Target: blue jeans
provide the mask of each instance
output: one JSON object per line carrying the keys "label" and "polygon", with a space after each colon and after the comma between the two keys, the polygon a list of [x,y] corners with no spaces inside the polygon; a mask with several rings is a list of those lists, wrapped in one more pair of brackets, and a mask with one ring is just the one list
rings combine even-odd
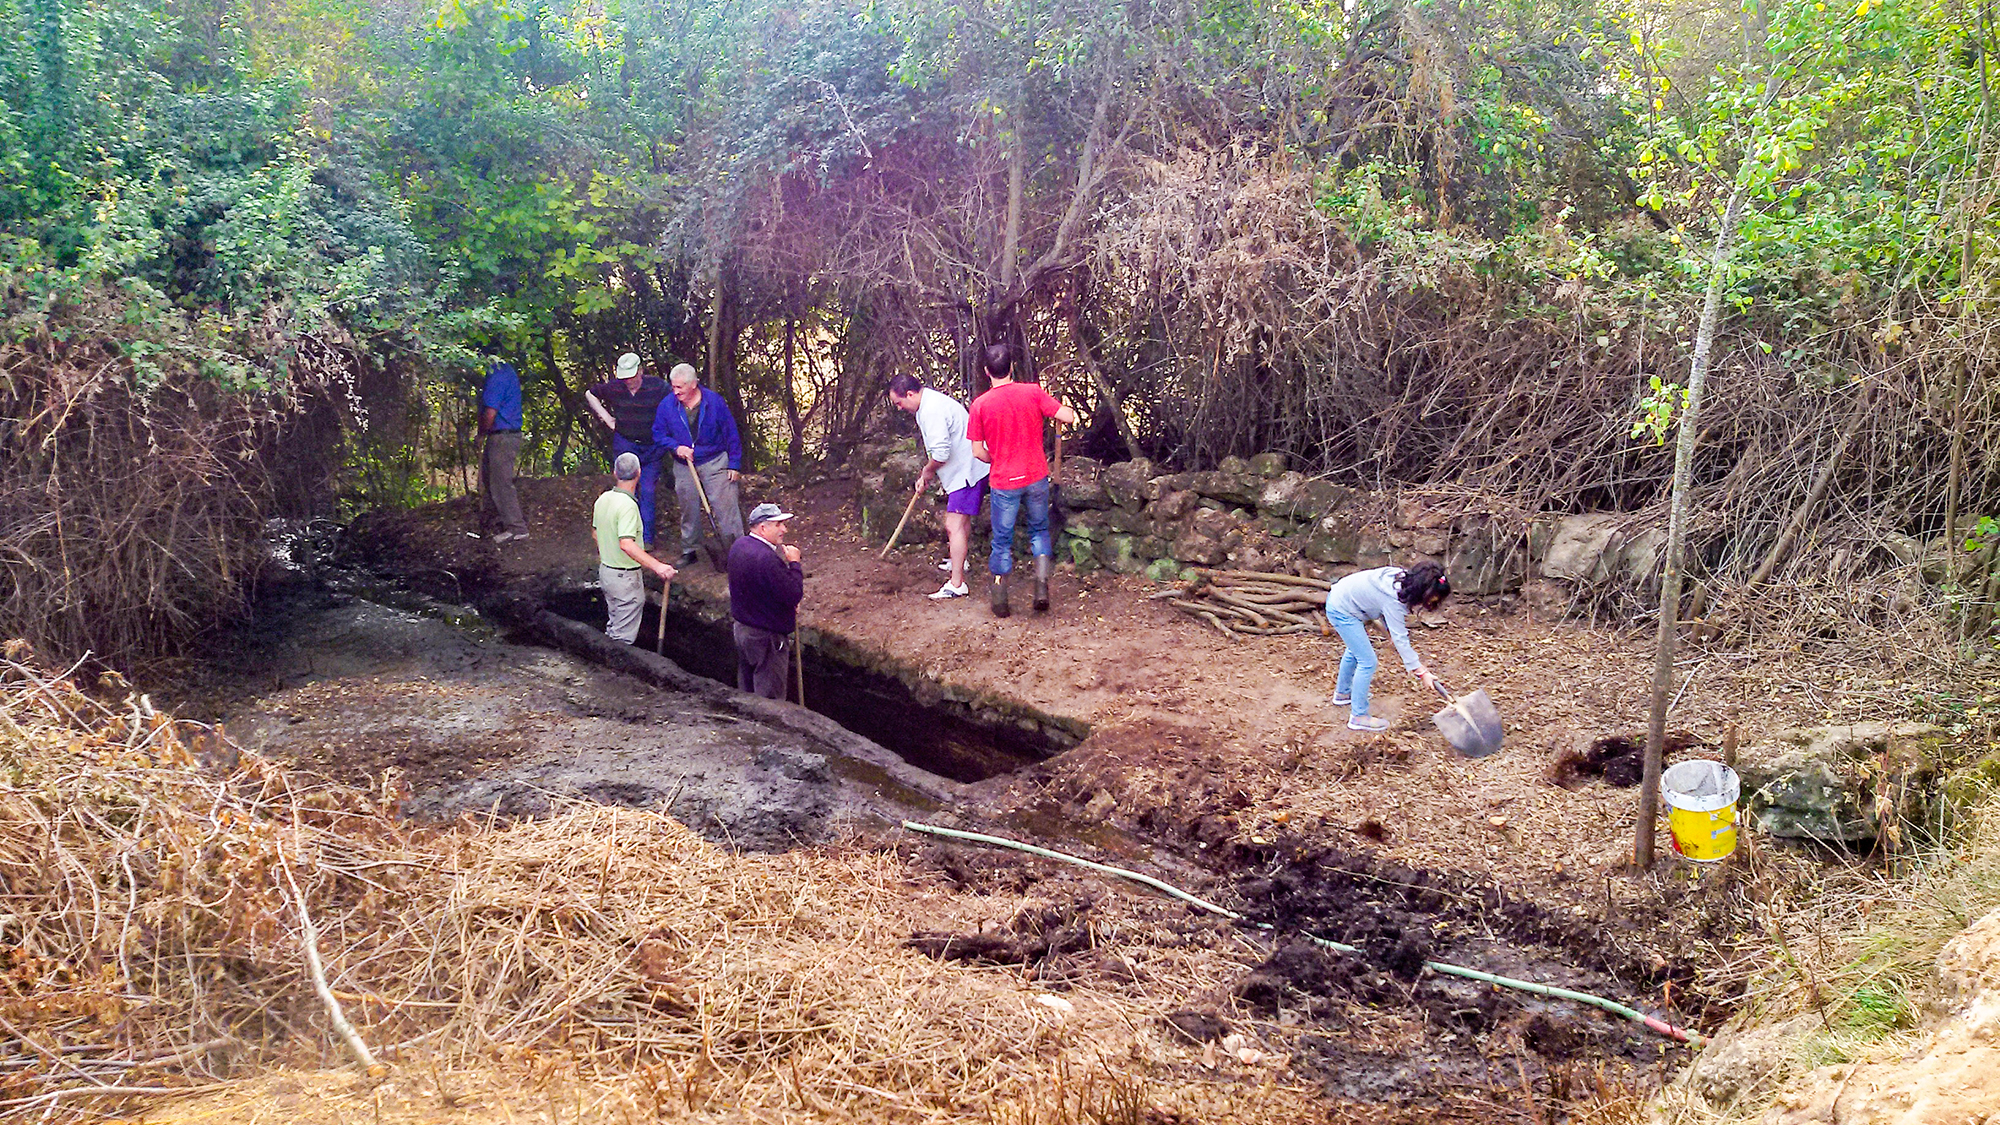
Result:
{"label": "blue jeans", "polygon": [[1008,575],[1013,568],[1013,544],[1017,519],[1025,506],[1032,553],[1037,556],[1053,556],[1050,522],[1050,481],[1045,478],[1019,489],[994,489],[991,493],[991,518],[992,542],[988,568],[995,575]]}
{"label": "blue jeans", "polygon": [[639,457],[641,469],[635,496],[640,508],[645,547],[650,548],[654,541],[657,482],[662,469],[664,450],[652,443],[636,443],[621,435],[613,434],[613,457],[629,451]]}
{"label": "blue jeans", "polygon": [[1335,695],[1351,695],[1353,716],[1367,716],[1369,712],[1369,688],[1378,665],[1378,658],[1363,623],[1343,612],[1329,610],[1326,615],[1345,645],[1336,683]]}

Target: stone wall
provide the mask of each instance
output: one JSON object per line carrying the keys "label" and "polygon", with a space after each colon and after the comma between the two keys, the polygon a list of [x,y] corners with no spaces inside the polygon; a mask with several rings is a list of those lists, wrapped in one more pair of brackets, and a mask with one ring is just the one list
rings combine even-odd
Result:
{"label": "stone wall", "polygon": [[[1067,515],[1057,542],[1057,557],[1084,570],[1099,568],[1165,581],[1192,565],[1329,577],[1355,568],[1433,560],[1443,563],[1456,590],[1469,595],[1517,591],[1529,577],[1548,577],[1588,586],[1618,585],[1645,591],[1656,585],[1665,532],[1616,513],[1524,518],[1465,497],[1361,491],[1293,471],[1282,454],[1268,453],[1249,458],[1226,458],[1213,470],[1170,472],[1143,459],[1106,464],[1084,457],[1065,458],[1061,473],[1060,503]],[[857,504],[867,535],[882,542],[895,527],[926,458],[913,439],[861,450]],[[940,540],[939,506],[932,497],[919,504],[902,542]]]}

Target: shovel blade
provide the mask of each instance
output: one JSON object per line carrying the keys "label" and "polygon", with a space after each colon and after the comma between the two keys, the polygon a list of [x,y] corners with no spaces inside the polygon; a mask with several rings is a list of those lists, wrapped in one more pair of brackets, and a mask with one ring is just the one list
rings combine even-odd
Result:
{"label": "shovel blade", "polygon": [[714,570],[720,573],[727,573],[728,548],[717,535],[711,533],[703,536],[701,543],[703,551]]}
{"label": "shovel blade", "polygon": [[1433,723],[1453,746],[1464,756],[1474,758],[1484,757],[1501,750],[1504,734],[1499,715],[1487,693],[1481,689],[1459,698],[1433,715]]}

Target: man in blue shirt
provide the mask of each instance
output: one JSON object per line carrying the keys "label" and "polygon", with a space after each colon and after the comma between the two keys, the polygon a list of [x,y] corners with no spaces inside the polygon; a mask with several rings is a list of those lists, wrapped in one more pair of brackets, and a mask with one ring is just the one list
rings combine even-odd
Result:
{"label": "man in blue shirt", "polygon": [[516,464],[522,442],[522,391],[517,373],[510,363],[494,362],[489,368],[481,391],[480,430],[483,437],[482,462],[482,489],[486,504],[493,508],[503,529],[493,537],[495,544],[530,538],[515,486]]}
{"label": "man in blue shirt", "polygon": [[670,396],[660,404],[652,425],[655,445],[673,451],[676,495],[680,510],[681,566],[695,564],[703,517],[694,474],[699,472],[721,538],[730,544],[745,534],[738,489],[743,454],[737,423],[720,393],[702,387],[692,366],[682,362],[670,371]]}
{"label": "man in blue shirt", "polygon": [[644,545],[649,551],[655,543],[656,484],[662,461],[662,450],[653,442],[651,430],[659,406],[668,396],[667,382],[644,372],[639,355],[628,351],[617,360],[614,377],[592,387],[584,394],[587,407],[612,434],[613,456],[629,452],[638,457],[642,467],[635,495],[642,514]]}

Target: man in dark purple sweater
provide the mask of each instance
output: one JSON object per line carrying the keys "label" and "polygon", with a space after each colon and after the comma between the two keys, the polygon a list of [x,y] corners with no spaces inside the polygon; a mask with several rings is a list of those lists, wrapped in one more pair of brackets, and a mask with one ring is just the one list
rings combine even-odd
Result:
{"label": "man in dark purple sweater", "polygon": [[787,694],[791,636],[796,627],[796,610],[804,592],[800,549],[784,544],[787,522],[794,516],[773,503],[761,503],[748,516],[748,533],[738,538],[730,549],[727,562],[734,641],[737,649],[739,689],[773,699],[785,699]]}

